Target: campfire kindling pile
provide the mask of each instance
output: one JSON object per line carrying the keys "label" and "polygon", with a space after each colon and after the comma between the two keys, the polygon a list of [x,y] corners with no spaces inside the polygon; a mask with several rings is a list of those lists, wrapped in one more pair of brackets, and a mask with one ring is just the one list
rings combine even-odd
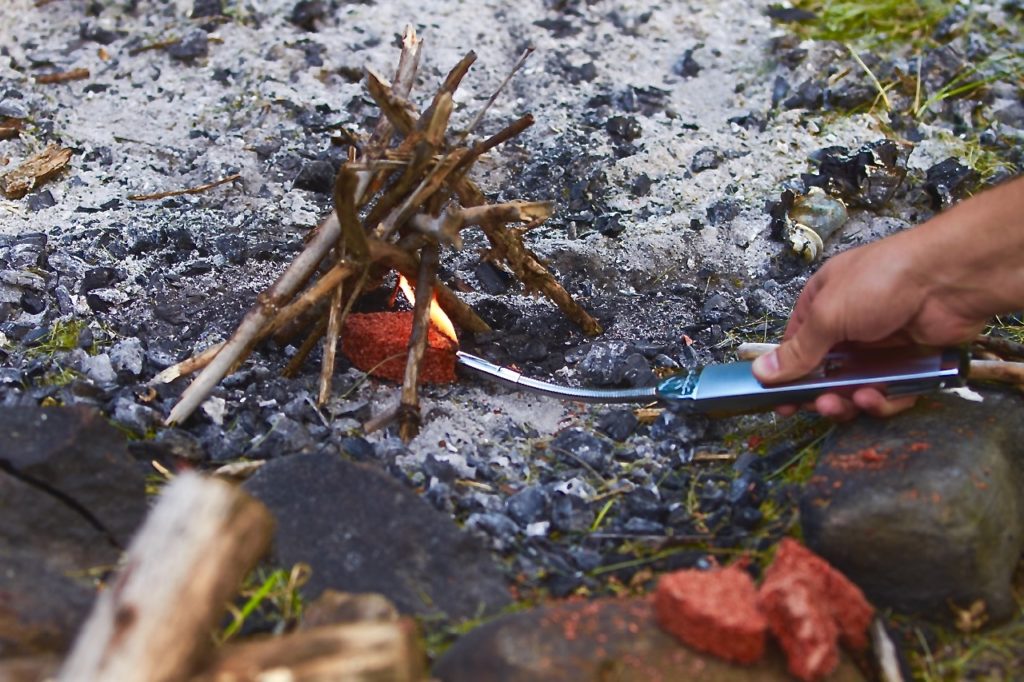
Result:
{"label": "campfire kindling pile", "polygon": [[[588,335],[600,334],[600,326],[569,294],[524,243],[521,235],[550,217],[551,203],[516,201],[491,205],[468,175],[475,161],[488,151],[522,132],[533,123],[532,115],[523,116],[489,138],[471,143],[467,141],[508,78],[464,131],[458,133],[448,130],[454,93],[476,57],[471,51],[451,70],[427,107],[418,114],[408,99],[416,75],[422,43],[410,27],[405,33],[397,71],[391,86],[368,70],[366,87],[383,114],[367,140],[348,135],[349,156],[336,175],[333,212],[313,231],[304,248],[272,286],[261,293],[230,339],[162,372],[160,380],[166,381],[202,369],[169,414],[168,423],[182,422],[204,401],[218,382],[242,363],[257,343],[270,337],[285,343],[303,333],[307,336],[285,372],[294,373],[318,342],[324,344],[318,401],[323,404],[330,395],[338,340],[356,327],[367,329],[366,317],[357,325],[347,325],[353,305],[363,293],[376,287],[393,270],[414,283],[417,294],[407,341],[400,340],[405,357],[400,404],[374,421],[376,427],[398,417],[403,439],[415,436],[419,426],[417,385],[424,380],[423,360],[431,331],[431,308],[440,308],[463,332],[487,332],[489,326],[436,277],[441,247],[461,248],[460,230],[472,226],[480,228],[491,244],[485,257],[510,269],[529,290],[543,293]],[[388,330],[404,326],[380,318],[373,341],[347,339],[343,349],[356,365]],[[430,344],[453,362],[457,339]],[[384,374],[399,378],[394,370]]]}

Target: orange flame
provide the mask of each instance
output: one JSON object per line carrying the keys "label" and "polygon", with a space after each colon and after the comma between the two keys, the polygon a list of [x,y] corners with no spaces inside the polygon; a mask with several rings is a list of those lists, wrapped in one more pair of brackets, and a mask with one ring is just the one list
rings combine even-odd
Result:
{"label": "orange flame", "polygon": [[[437,329],[439,331],[457,344],[458,340],[457,334],[453,324],[450,319],[437,302],[435,296],[431,301],[429,313],[431,321]],[[398,286],[409,301],[414,305],[416,300],[413,288],[407,279],[403,275],[399,274]]]}

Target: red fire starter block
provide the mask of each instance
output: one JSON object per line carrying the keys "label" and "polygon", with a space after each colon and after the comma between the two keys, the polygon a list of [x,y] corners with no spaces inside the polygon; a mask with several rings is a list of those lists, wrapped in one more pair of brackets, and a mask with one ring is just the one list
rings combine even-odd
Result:
{"label": "red fire starter block", "polygon": [[[412,332],[413,315],[411,311],[384,312],[352,314],[348,316],[342,336],[342,351],[356,367],[375,376],[402,384],[404,376],[409,338]],[[451,383],[455,381],[456,343],[439,332],[431,325],[428,334],[428,340],[420,370],[419,379],[421,383]]]}
{"label": "red fire starter block", "polygon": [[760,592],[760,604],[771,631],[779,642],[787,657],[789,671],[797,678],[806,682],[820,680],[835,670],[839,662],[838,641],[838,629],[826,606],[820,602],[821,596],[812,583],[803,579],[801,574],[778,573],[774,580],[763,583]]}
{"label": "red fire starter block", "polygon": [[859,588],[824,559],[797,541],[786,537],[780,544],[772,565],[766,572],[764,584],[768,584],[774,574],[780,573],[801,574],[803,579],[814,583],[837,626],[842,644],[857,653],[864,651],[869,643],[868,629],[875,614],[874,609]]}
{"label": "red fire starter block", "polygon": [[708,571],[680,570],[664,576],[659,580],[654,598],[655,613],[660,626],[688,645],[738,663],[755,663],[765,654],[766,621],[758,609],[756,588],[749,574],[740,567],[731,566]]}
{"label": "red fire starter block", "polygon": [[875,612],[859,588],[821,558],[796,541],[786,537],[781,543],[774,560],[767,570],[759,593],[761,608],[772,632],[778,639],[787,655],[790,671],[799,679],[807,681],[820,679],[832,671],[838,663],[838,640],[859,653],[868,645],[868,628]]}

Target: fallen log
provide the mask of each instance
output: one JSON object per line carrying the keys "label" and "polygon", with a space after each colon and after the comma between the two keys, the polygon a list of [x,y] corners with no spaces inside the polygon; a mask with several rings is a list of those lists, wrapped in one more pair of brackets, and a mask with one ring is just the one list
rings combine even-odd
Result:
{"label": "fallen log", "polygon": [[58,677],[59,682],[172,682],[189,679],[214,645],[212,635],[243,579],[269,547],[273,529],[273,518],[263,505],[229,483],[188,472],[177,477],[167,487],[130,545],[122,566],[109,587],[100,594]]}

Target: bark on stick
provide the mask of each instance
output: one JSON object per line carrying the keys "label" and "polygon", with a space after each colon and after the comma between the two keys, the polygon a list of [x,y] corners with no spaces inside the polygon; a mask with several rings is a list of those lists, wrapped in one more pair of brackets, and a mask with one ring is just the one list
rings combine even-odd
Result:
{"label": "bark on stick", "polygon": [[188,679],[213,646],[212,636],[240,582],[270,546],[274,520],[263,505],[229,483],[188,472],[177,477],[167,487],[130,546],[124,563],[110,586],[101,593],[58,677],[59,682],[174,682]]}

